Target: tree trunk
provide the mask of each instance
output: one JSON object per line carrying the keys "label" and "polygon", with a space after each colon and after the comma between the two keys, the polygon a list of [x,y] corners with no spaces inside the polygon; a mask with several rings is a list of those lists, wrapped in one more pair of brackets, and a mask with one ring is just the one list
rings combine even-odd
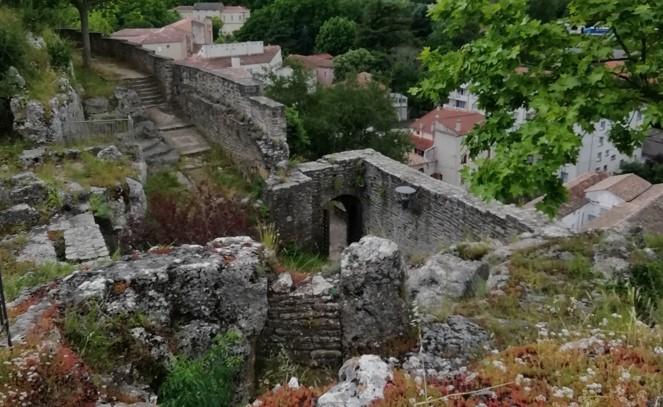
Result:
{"label": "tree trunk", "polygon": [[81,25],[81,30],[83,49],[83,66],[87,68],[91,67],[91,47],[90,42],[89,31],[88,10],[87,1],[83,0],[78,5],[78,9],[80,17]]}

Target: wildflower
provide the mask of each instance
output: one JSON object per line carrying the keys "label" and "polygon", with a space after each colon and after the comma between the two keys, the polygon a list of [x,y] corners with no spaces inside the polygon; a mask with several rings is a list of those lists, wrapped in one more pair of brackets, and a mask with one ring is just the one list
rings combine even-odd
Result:
{"label": "wildflower", "polygon": [[499,360],[494,360],[492,363],[494,367],[503,372],[506,372],[507,370],[507,369],[503,362]]}
{"label": "wildflower", "polygon": [[546,399],[545,395],[540,394],[535,397],[535,401],[543,403],[547,401],[547,397]]}
{"label": "wildflower", "polygon": [[663,347],[659,346],[656,346],[654,349],[654,353],[658,355],[662,355],[663,353]]}

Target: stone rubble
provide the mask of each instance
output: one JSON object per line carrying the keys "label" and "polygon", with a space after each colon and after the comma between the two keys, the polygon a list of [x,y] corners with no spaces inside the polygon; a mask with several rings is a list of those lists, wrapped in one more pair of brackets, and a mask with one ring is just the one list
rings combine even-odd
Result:
{"label": "stone rubble", "polygon": [[382,399],[384,395],[384,387],[393,379],[392,368],[378,356],[374,355],[364,355],[347,360],[340,369],[338,375],[339,382],[320,397],[317,402],[317,407],[368,407],[376,400]]}

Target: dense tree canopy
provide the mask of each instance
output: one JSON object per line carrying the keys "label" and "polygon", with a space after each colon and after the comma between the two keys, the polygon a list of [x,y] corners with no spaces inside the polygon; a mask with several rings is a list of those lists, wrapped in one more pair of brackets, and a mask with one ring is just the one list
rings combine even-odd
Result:
{"label": "dense tree canopy", "polygon": [[323,24],[316,38],[316,51],[329,53],[333,55],[338,55],[346,52],[354,45],[357,29],[357,23],[344,17],[332,17]]}
{"label": "dense tree canopy", "polygon": [[278,44],[288,53],[311,54],[314,50],[316,36],[322,24],[330,18],[340,14],[338,1],[332,0],[322,2],[317,0],[278,0],[252,13],[251,17],[237,33],[236,38],[241,41],[260,40],[274,44]]}
{"label": "dense tree canopy", "polygon": [[357,46],[367,48],[385,51],[400,45],[413,42],[413,36],[411,30],[413,7],[409,1],[403,0],[370,0],[365,4],[362,18],[359,27],[357,35]]}
{"label": "dense tree canopy", "polygon": [[361,86],[353,81],[343,82],[331,87],[319,88],[312,92],[307,81],[307,75],[301,67],[293,65],[294,75],[290,78],[272,78],[272,84],[267,90],[268,95],[287,106],[288,138],[292,155],[314,160],[326,154],[342,151],[363,148],[373,148],[395,159],[402,160],[410,147],[408,138],[405,133],[393,130],[397,124],[395,112],[391,104],[387,91],[376,82]]}
{"label": "dense tree canopy", "polygon": [[[466,144],[479,166],[465,173],[472,189],[482,196],[511,201],[525,195],[545,193],[546,197],[540,208],[552,213],[567,196],[557,173],[561,165],[575,162],[581,145],[576,126],[587,132],[593,131],[595,123],[602,118],[613,121],[611,140],[622,152],[629,153],[644,137],[644,130],[630,128],[631,113],[638,110],[643,113],[646,127],[663,119],[663,95],[659,68],[663,63],[660,28],[663,23],[663,9],[645,0],[571,0],[568,10],[569,23],[577,25],[595,24],[611,28],[610,34],[601,37],[569,34],[564,21],[542,22],[529,16],[528,0],[440,0],[431,12],[435,21],[444,21],[444,31],[451,37],[476,24],[482,28],[477,38],[460,49],[445,53],[426,48],[421,55],[429,73],[416,92],[440,100],[462,84],[469,83],[470,90],[479,96],[480,106],[487,111],[486,123],[467,138]],[[520,107],[531,110],[532,119],[515,130],[513,112]],[[477,158],[484,151],[492,151],[489,159]]]}
{"label": "dense tree canopy", "polygon": [[375,72],[378,66],[379,62],[378,58],[368,50],[363,48],[351,50],[334,58],[334,69],[335,77],[339,80],[345,79],[349,76],[362,72]]}

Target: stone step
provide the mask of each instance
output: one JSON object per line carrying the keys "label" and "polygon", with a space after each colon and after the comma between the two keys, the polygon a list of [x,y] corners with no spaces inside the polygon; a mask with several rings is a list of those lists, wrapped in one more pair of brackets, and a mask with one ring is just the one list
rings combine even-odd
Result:
{"label": "stone step", "polygon": [[154,103],[162,102],[164,101],[164,97],[160,95],[156,95],[152,96],[140,97],[141,101],[143,104]]}
{"label": "stone step", "polygon": [[160,142],[143,151],[144,157],[148,160],[162,155],[166,155],[174,149],[169,145],[160,141]]}
{"label": "stone step", "polygon": [[163,141],[159,138],[154,138],[150,139],[141,139],[136,141],[136,142],[140,147],[143,152],[144,152],[155,147]]}
{"label": "stone step", "polygon": [[140,98],[143,99],[154,97],[158,97],[162,98],[163,96],[159,90],[157,89],[153,89],[149,90],[141,91],[137,92]]}
{"label": "stone step", "polygon": [[162,132],[167,132],[181,130],[191,128],[195,127],[194,126],[193,124],[181,123],[183,124],[177,124],[170,126],[161,127],[158,129]]}
{"label": "stone step", "polygon": [[175,150],[172,150],[166,154],[161,155],[147,159],[148,164],[155,166],[173,166],[179,162],[180,156]]}

